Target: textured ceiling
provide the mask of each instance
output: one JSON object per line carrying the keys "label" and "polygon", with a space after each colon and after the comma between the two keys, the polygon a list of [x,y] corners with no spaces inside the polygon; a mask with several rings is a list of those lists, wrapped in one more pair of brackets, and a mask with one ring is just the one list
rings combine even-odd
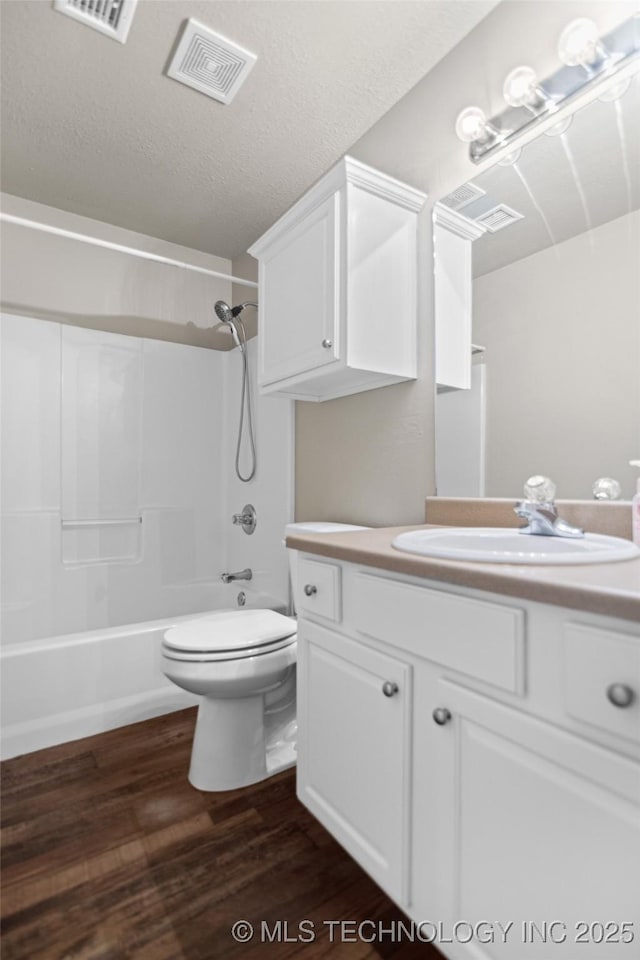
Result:
{"label": "textured ceiling", "polygon": [[[241,253],[440,59],[496,5],[496,0],[384,0],[378,3],[367,0],[140,0],[126,45],[122,45],[54,11],[49,0],[2,0],[2,189],[7,192],[221,256],[233,257]],[[182,23],[191,16],[259,55],[258,62],[231,106],[224,106],[164,75]]]}

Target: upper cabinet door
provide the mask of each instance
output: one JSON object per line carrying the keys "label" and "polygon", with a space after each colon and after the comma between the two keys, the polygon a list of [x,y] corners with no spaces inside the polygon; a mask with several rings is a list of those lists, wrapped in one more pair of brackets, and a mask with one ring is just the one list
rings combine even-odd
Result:
{"label": "upper cabinet door", "polygon": [[340,195],[336,193],[307,214],[297,226],[285,234],[269,250],[260,263],[260,307],[262,317],[269,318],[260,338],[260,385],[266,385],[334,363],[339,357],[339,293],[340,257],[338,227]]}

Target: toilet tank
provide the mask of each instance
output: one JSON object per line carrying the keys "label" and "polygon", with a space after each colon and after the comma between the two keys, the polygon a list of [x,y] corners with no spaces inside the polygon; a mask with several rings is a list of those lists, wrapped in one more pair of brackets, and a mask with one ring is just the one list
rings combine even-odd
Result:
{"label": "toilet tank", "polygon": [[[285,526],[285,538],[296,533],[325,533],[342,532],[363,530],[371,528],[365,526],[323,521],[308,521],[290,523]],[[295,600],[297,584],[297,561],[298,551],[294,549],[288,548],[288,554],[289,566],[292,590],[293,601],[295,605]]]}

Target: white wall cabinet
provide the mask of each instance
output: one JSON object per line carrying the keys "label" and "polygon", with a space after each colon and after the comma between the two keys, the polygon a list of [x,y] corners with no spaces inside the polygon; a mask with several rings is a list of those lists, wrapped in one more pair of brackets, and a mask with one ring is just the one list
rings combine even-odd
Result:
{"label": "white wall cabinet", "polygon": [[435,379],[438,387],[461,389],[469,389],[471,385],[472,337],[472,242],[484,234],[484,227],[439,203],[434,206],[433,217],[434,245],[435,347]]}
{"label": "white wall cabinet", "polygon": [[248,250],[259,260],[259,386],[263,393],[277,393],[297,399],[320,401],[415,378],[417,326],[417,218],[426,198],[424,194],[346,156]]}
{"label": "white wall cabinet", "polygon": [[[449,960],[572,960],[625,960],[637,957],[639,941],[637,865],[640,861],[640,627],[631,623],[335,562],[335,576],[322,591],[341,590],[342,609],[329,630],[308,607],[299,619],[299,797],[366,870],[416,922],[437,921],[442,938],[433,942]],[[609,695],[615,682],[634,693],[628,706],[616,706]],[[397,684],[397,696],[380,695],[383,681]],[[487,923],[493,926],[493,942],[486,941]]]}

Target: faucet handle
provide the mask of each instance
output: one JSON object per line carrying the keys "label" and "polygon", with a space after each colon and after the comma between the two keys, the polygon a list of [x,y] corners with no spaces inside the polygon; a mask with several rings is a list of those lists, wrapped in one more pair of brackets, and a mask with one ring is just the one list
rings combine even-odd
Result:
{"label": "faucet handle", "polygon": [[256,527],[257,521],[256,510],[252,504],[246,504],[243,508],[242,513],[232,515],[232,524],[241,526],[245,533],[252,534]]}
{"label": "faucet handle", "polygon": [[553,502],[556,492],[556,484],[549,478],[542,475],[533,475],[524,483],[524,490],[525,498],[529,501],[543,503],[548,503]]}

